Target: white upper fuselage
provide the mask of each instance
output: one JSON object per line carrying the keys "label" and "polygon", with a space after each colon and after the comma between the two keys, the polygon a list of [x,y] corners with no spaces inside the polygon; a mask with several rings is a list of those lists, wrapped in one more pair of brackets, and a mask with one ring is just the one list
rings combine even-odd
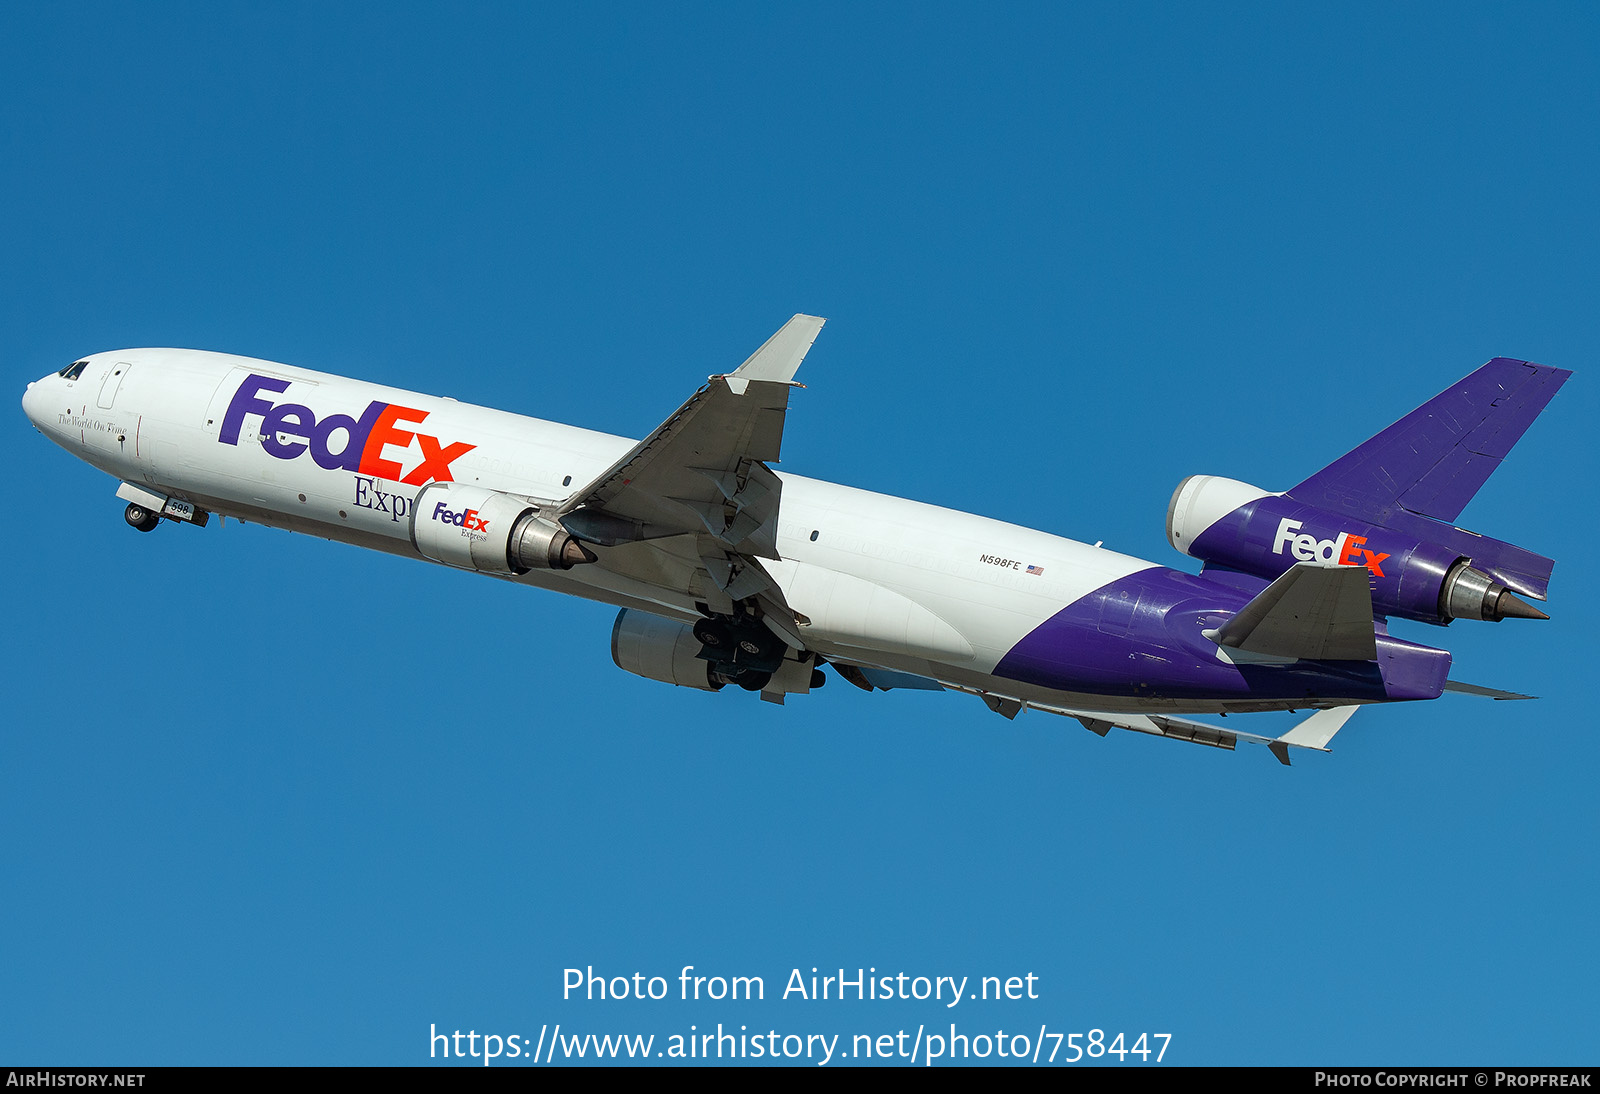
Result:
{"label": "white upper fuselage", "polygon": [[[62,447],[121,480],[187,500],[211,512],[421,558],[410,537],[411,504],[427,481],[445,479],[550,501],[564,500],[606,471],[635,444],[628,439],[436,397],[228,354],[176,349],[136,349],[92,355],[75,380],[52,375],[29,385],[23,408],[38,428]],[[765,563],[791,606],[808,619],[806,644],[822,655],[989,690],[995,665],[1024,637],[1074,600],[1154,564],[1045,533],[935,506],[784,474],[777,544],[782,561]],[[670,543],[595,548],[600,562],[566,571],[539,570],[513,580],[685,620],[697,618],[691,575],[698,562],[687,546],[676,572]],[[1045,702],[1082,703],[1090,697],[1005,681],[1004,694]],[[389,407],[362,453],[346,452],[375,403]],[[1098,709],[1172,709],[1171,701],[1095,696]],[[253,376],[271,381],[254,410],[238,415],[240,388]]]}

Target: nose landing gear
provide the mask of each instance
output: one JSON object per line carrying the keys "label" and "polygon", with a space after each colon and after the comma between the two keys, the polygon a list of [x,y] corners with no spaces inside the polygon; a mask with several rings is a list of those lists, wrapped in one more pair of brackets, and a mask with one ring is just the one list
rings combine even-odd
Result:
{"label": "nose landing gear", "polygon": [[160,516],[146,507],[137,503],[129,503],[125,511],[125,520],[132,527],[142,532],[148,532],[154,530],[160,522]]}

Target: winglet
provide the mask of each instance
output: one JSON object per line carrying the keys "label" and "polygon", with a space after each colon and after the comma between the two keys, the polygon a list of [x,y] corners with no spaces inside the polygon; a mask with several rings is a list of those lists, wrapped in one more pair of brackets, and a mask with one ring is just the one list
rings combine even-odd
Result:
{"label": "winglet", "polygon": [[1356,710],[1358,706],[1352,705],[1319,711],[1298,724],[1287,732],[1269,743],[1268,747],[1283,765],[1290,765],[1288,746],[1309,748],[1328,752],[1327,744],[1340,730]]}
{"label": "winglet", "polygon": [[729,388],[737,395],[742,395],[751,380],[760,380],[790,383],[826,321],[822,318],[803,314],[796,314],[737,369],[726,377]]}

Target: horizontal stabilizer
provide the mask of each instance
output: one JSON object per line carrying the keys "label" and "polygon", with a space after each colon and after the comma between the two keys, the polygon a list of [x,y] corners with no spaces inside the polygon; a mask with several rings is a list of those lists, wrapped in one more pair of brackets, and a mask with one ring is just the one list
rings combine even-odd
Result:
{"label": "horizontal stabilizer", "polygon": [[1400,511],[1452,523],[1568,378],[1571,371],[1497,357],[1287,492],[1294,499],[1388,526]]}
{"label": "horizontal stabilizer", "polygon": [[1525,700],[1537,698],[1533,696],[1475,685],[1452,680],[1447,680],[1443,686],[1446,691],[1485,697],[1497,700]]}
{"label": "horizontal stabilizer", "polygon": [[1218,629],[1206,631],[1206,636],[1222,646],[1262,655],[1300,659],[1369,661],[1377,658],[1369,569],[1358,566],[1325,566],[1309,561],[1292,566]]}

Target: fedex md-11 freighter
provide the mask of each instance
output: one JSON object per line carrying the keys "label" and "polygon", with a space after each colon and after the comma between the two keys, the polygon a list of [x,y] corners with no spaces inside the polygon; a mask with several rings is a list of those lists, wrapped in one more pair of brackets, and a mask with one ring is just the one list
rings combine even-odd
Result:
{"label": "fedex md-11 freighter", "polygon": [[[1102,736],[1114,727],[1230,749],[1240,740],[1265,744],[1286,764],[1291,746],[1322,750],[1359,704],[1438,698],[1444,690],[1521,697],[1449,680],[1450,653],[1389,634],[1392,617],[1442,626],[1458,619],[1548,618],[1529,602],[1545,600],[1553,560],[1451,524],[1571,373],[1499,357],[1294,487],[1279,493],[1213,475],[1185,478],[1167,508],[1171,545],[1204,563],[1197,575],[989,518],[776,472],[794,375],[825,321],[798,314],[738,368],[711,379],[642,442],[237,355],[176,349],[137,349],[94,354],[27,386],[22,407],[39,431],[118,480],[128,525],[147,532],[164,522],[205,525],[212,514],[313,534],[618,605],[610,644],[617,666],[650,679],[714,692],[732,684],[776,703],[824,684],[823,664],[862,690],[915,688],[969,692],[1009,719],[1026,707],[1071,716]],[[1270,739],[1184,716],[1280,710],[1316,711],[1285,734]]]}

